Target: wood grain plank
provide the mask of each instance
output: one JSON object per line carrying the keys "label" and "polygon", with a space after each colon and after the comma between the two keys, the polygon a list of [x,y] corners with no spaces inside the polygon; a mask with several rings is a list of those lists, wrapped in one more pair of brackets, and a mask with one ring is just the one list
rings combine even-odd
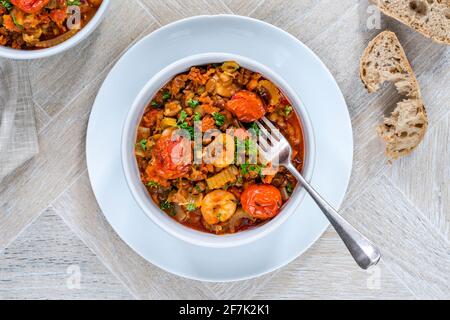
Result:
{"label": "wood grain plank", "polygon": [[[273,277],[278,273],[276,271],[269,274],[256,278],[248,280],[232,282],[224,283],[206,283],[206,286],[211,289],[219,300],[223,300],[244,299],[242,300],[254,299],[255,293],[262,288],[263,288],[272,281]],[[274,297],[270,299],[278,299],[278,294],[273,296]]]}
{"label": "wood grain plank", "polygon": [[[44,59],[36,60],[31,63],[32,68],[31,79],[34,100],[51,116],[55,115],[73,99],[85,87],[102,73],[133,41],[157,27],[154,20],[143,10],[136,10],[136,0],[126,1],[120,1],[114,0],[104,20],[97,30],[86,40],[82,44],[63,54]],[[122,23],[117,21],[128,21],[125,33]]]}
{"label": "wood grain plank", "polygon": [[339,1],[329,0],[303,0],[299,1],[283,0],[276,0],[272,1],[266,1],[255,10],[250,16],[268,22],[285,30],[293,35],[306,44],[309,44],[311,40],[318,36],[322,32],[326,30],[350,8],[356,6],[355,0],[343,0]]}
{"label": "wood grain plank", "polygon": [[191,0],[192,1],[174,0],[161,1],[155,0],[140,0],[161,25],[165,25],[174,21],[197,15],[230,14],[233,12],[221,1]]}
{"label": "wood grain plank", "polygon": [[83,92],[78,99],[62,111],[39,135],[40,153],[12,175],[6,178],[0,186],[0,250],[6,246],[18,233],[32,221],[69,185],[86,169],[85,156],[85,131],[90,110],[100,84],[101,78]]}
{"label": "wood grain plank", "polygon": [[414,295],[401,283],[399,279],[382,264],[368,271],[361,270],[355,263],[342,242],[334,230],[329,229],[317,243],[301,257],[277,272],[267,284],[254,294],[254,299],[271,299],[275,297],[279,299],[414,299]]}
{"label": "wood grain plank", "polygon": [[249,0],[245,1],[239,0],[223,0],[223,3],[234,13],[240,15],[248,16],[252,14],[258,7],[263,5],[265,4],[265,0]]}
{"label": "wood grain plank", "polygon": [[49,115],[38,105],[35,102],[34,105],[34,110],[36,122],[36,129],[39,134],[47,125],[49,123],[51,119]]}
{"label": "wood grain plank", "polygon": [[352,173],[349,185],[341,210],[345,209],[346,207],[351,206],[354,201],[360,197],[362,192],[373,184],[379,176],[387,167],[387,161],[384,155],[384,147],[382,142],[379,138],[375,136],[375,127],[373,133],[368,142],[363,144],[355,143],[354,150],[354,155]]}
{"label": "wood grain plank", "polygon": [[184,279],[165,272],[147,262],[130,249],[116,234],[105,219],[99,208],[92,192],[87,172],[73,186],[53,203],[53,208],[110,270],[128,287],[135,296],[141,299],[214,299],[215,295],[200,282]]}
{"label": "wood grain plank", "polygon": [[383,175],[368,189],[363,192],[362,196],[343,212],[344,216],[356,227],[379,246],[382,253],[382,258],[385,265],[402,280],[417,297],[423,299],[450,299],[450,247],[443,236],[436,229],[392,183]]}
{"label": "wood grain plank", "polygon": [[0,255],[0,299],[129,299],[133,298],[126,288],[113,276],[95,256],[73,233],[52,210],[47,210],[10,245]]}
{"label": "wood grain plank", "polygon": [[[388,176],[395,184],[424,214],[432,225],[450,241],[450,131],[450,113],[435,125],[425,138],[420,149],[416,151],[409,157],[400,160],[390,167],[387,173]],[[450,246],[450,242],[446,244]]]}

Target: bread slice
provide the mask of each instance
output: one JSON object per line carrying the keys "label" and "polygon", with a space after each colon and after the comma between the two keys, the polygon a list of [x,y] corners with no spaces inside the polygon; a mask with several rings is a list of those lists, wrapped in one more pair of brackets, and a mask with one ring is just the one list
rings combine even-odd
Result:
{"label": "bread slice", "polygon": [[383,13],[409,26],[428,37],[438,42],[443,43],[450,44],[450,0],[371,0]]}
{"label": "bread slice", "polygon": [[393,159],[410,154],[420,143],[423,139],[427,130],[428,125],[428,121],[424,105],[421,96],[419,85],[404,51],[396,35],[388,30],[381,33],[370,42],[363,55],[360,66],[360,75],[362,80],[369,92],[376,92],[384,82],[393,82],[398,90],[399,94],[405,97],[404,101],[399,102],[389,118],[385,119],[383,124],[379,126],[377,131],[380,136],[386,143],[386,154],[388,158]]}
{"label": "bread slice", "polygon": [[361,78],[370,93],[377,91],[384,82],[394,82],[400,94],[412,98],[420,98],[420,91],[418,82],[411,67],[404,51],[395,33],[389,31],[385,31],[381,33],[370,42],[363,55],[360,68]]}
{"label": "bread slice", "polygon": [[428,125],[428,122],[424,107],[420,99],[414,99],[412,100],[406,100],[399,102],[391,117],[385,119],[383,124],[378,127],[378,134],[383,138],[386,143],[386,154],[389,158],[394,159],[410,154],[423,139]]}

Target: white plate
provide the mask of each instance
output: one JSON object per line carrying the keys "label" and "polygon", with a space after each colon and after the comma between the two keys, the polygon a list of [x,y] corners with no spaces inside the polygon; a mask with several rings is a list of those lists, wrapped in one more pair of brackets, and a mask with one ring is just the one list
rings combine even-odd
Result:
{"label": "white plate", "polygon": [[353,145],[351,124],[346,104],[341,92],[329,71],[316,55],[296,38],[269,24],[249,18],[237,16],[220,15],[195,17],[176,22],[159,29],[137,43],[120,59],[111,71],[99,92],[91,113],[87,135],[87,161],[90,179],[97,200],[106,218],[121,238],[134,250],[151,263],[169,272],[188,278],[205,281],[235,281],[259,276],[284,266],[308,249],[322,234],[328,226],[328,222],[312,200],[308,197],[302,202],[294,215],[274,232],[255,242],[239,247],[218,249],[195,246],[174,238],[155,225],[136,204],[128,188],[122,171],[120,145],[122,128],[128,111],[138,93],[152,76],[171,63],[189,55],[207,52],[223,52],[246,56],[267,66],[284,78],[298,93],[309,113],[316,137],[316,161],[312,184],[337,208],[341,206],[349,181],[352,167]]}

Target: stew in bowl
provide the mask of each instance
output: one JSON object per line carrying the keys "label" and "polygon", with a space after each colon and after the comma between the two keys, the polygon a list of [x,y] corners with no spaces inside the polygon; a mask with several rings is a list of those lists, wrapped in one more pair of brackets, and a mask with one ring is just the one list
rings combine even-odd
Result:
{"label": "stew in bowl", "polygon": [[0,0],[0,45],[3,46],[21,50],[29,50],[44,49],[56,46],[66,41],[79,32],[94,16],[102,4],[103,0]]}
{"label": "stew in bowl", "polygon": [[305,159],[305,142],[301,119],[292,104],[280,88],[261,74],[243,67],[233,60],[226,62],[194,66],[185,72],[176,75],[157,92],[148,103],[137,129],[134,152],[141,180],[153,202],[167,215],[180,224],[195,230],[216,235],[232,234],[259,227],[279,215],[284,205],[290,200],[297,183],[294,177],[284,168],[266,162],[258,156],[259,130],[255,122],[266,116],[288,140],[293,150],[293,161],[299,171],[303,170]]}

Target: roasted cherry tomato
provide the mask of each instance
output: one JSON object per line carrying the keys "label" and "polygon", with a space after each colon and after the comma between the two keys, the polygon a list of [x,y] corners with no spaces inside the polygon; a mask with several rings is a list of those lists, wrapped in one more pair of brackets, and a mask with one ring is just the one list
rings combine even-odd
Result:
{"label": "roasted cherry tomato", "polygon": [[53,9],[49,15],[52,21],[54,21],[57,25],[62,26],[62,25],[67,18],[67,14],[66,10],[62,9]]}
{"label": "roasted cherry tomato", "polygon": [[282,204],[282,197],[280,191],[275,187],[271,185],[258,185],[254,184],[256,185],[251,185],[245,189],[241,196],[241,203],[244,210],[253,217],[264,220],[272,218],[277,215],[280,211]]}
{"label": "roasted cherry tomato", "polygon": [[27,13],[36,13],[42,10],[50,1],[51,0],[11,0],[11,3],[23,11]]}
{"label": "roasted cherry tomato", "polygon": [[235,114],[238,119],[243,122],[253,122],[262,118],[265,114],[266,110],[262,101],[255,93],[248,91],[243,90],[236,93],[227,103],[226,108],[230,111]]}
{"label": "roasted cherry tomato", "polygon": [[190,156],[190,150],[188,150],[191,145],[189,140],[181,136],[172,136],[172,134],[164,134],[156,143],[152,151],[153,160],[149,171],[152,172],[162,178],[169,180],[176,179],[185,175],[190,171],[190,159],[186,158]]}

